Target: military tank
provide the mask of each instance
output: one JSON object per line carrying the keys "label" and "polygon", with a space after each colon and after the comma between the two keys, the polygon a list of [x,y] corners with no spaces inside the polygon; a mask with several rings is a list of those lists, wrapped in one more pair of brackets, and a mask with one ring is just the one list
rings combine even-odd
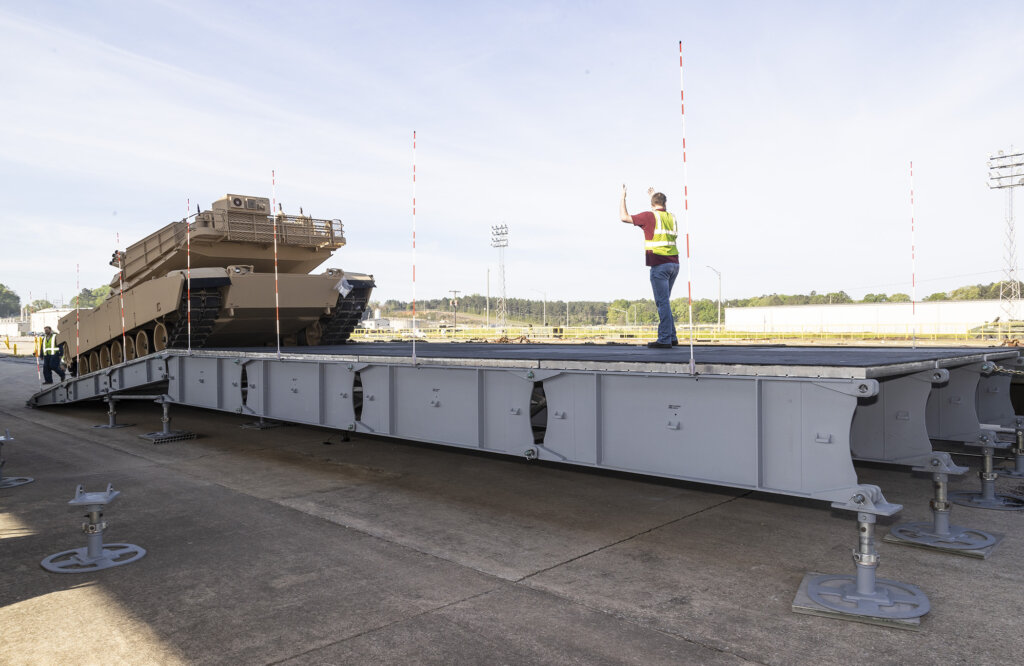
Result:
{"label": "military tank", "polygon": [[[333,345],[345,343],[364,312],[374,285],[373,276],[330,268],[318,275],[309,274],[346,243],[341,220],[284,214],[280,208],[272,212],[267,198],[229,194],[187,220],[173,222],[112,256],[111,265],[122,269],[111,281],[112,293],[99,307],[80,312],[76,347],[76,312],[60,319],[58,341],[67,360],[78,356],[80,375],[165,349],[277,345],[275,290],[278,292],[281,345]],[[277,233],[277,279],[275,288],[274,229]],[[122,289],[124,327],[122,333]]]}

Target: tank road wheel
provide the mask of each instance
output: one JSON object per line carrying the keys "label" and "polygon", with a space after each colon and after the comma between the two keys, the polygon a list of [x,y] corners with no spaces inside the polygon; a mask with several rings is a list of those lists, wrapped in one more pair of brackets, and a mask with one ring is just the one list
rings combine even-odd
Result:
{"label": "tank road wheel", "polygon": [[298,341],[299,345],[308,346],[316,346],[320,344],[323,334],[323,329],[318,319],[312,323],[298,334]]}
{"label": "tank road wheel", "polygon": [[140,330],[135,337],[135,345],[134,345],[136,357],[140,357],[148,355],[150,352],[149,336],[146,330]]}
{"label": "tank road wheel", "polygon": [[96,371],[101,369],[100,358],[98,351],[94,350],[88,354],[88,365],[90,372]]}
{"label": "tank road wheel", "polygon": [[110,345],[102,345],[99,350],[99,368],[104,369],[110,367],[111,363]]}
{"label": "tank road wheel", "polygon": [[167,348],[168,340],[168,334],[166,326],[162,323],[157,323],[153,332],[153,347],[154,351],[161,351]]}
{"label": "tank road wheel", "polygon": [[122,340],[118,339],[113,341],[110,345],[110,361],[112,365],[116,365],[122,363],[124,359],[122,344]]}
{"label": "tank road wheel", "polygon": [[70,352],[69,344],[66,341],[60,344],[62,362],[67,369],[70,374],[71,365],[73,362],[73,358]]}
{"label": "tank road wheel", "polygon": [[78,376],[84,375],[90,372],[89,362],[88,355],[81,355],[79,358]]}
{"label": "tank road wheel", "polygon": [[134,338],[131,336],[126,336],[125,341],[125,360],[132,360],[136,358],[136,350]]}

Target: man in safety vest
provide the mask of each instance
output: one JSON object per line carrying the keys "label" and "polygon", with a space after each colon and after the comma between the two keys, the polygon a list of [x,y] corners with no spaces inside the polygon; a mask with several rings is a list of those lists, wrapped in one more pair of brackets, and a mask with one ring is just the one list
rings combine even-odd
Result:
{"label": "man in safety vest", "polygon": [[61,359],[62,351],[56,342],[56,334],[53,333],[50,326],[44,326],[44,335],[39,339],[38,348],[38,354],[42,361],[44,384],[53,384],[52,373],[55,372],[60,376],[62,382],[65,378],[65,373],[61,368]]}
{"label": "man in safety vest", "polygon": [[650,279],[659,316],[658,339],[646,345],[651,348],[670,348],[678,343],[670,302],[671,291],[679,271],[678,249],[676,245],[677,225],[675,217],[665,210],[667,198],[663,193],[655,192],[653,188],[648,188],[648,194],[651,198],[651,211],[630,215],[626,206],[626,186],[623,185],[620,207],[620,220],[641,227],[644,232],[646,265],[650,267]]}

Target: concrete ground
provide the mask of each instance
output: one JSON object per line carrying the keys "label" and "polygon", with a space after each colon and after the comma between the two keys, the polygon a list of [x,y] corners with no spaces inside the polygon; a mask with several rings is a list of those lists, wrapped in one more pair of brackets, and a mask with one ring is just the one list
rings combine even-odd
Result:
{"label": "concrete ground", "polygon": [[[38,382],[33,364],[0,360],[0,429],[9,428],[15,441],[4,447],[5,476],[33,476],[36,482],[0,492],[0,663],[9,664],[271,664],[414,663],[459,664],[743,664],[1010,664],[1024,655],[1024,513],[955,507],[952,523],[1006,534],[989,560],[977,560],[882,543],[880,577],[916,584],[929,595],[933,608],[914,632],[792,613],[790,605],[805,572],[853,573],[850,551],[856,543],[855,517],[813,502],[737,490],[608,474],[386,440],[342,437],[336,432],[296,426],[260,431],[241,429],[242,417],[182,408],[172,410],[173,426],[201,433],[199,439],[156,446],[137,436],[160,427],[158,407],[149,403],[123,404],[119,420],[136,426],[110,431],[90,427],[107,421],[102,403],[33,410],[23,406]],[[128,542],[148,549],[145,558],[122,567],[74,576],[49,573],[38,564],[47,555],[85,545],[80,511],[67,505],[77,483],[101,491],[108,482],[123,493],[107,510],[107,542]],[[888,499],[906,505],[900,520],[928,520],[929,480],[896,468],[861,468],[860,480],[881,485]],[[975,488],[974,474],[951,482],[951,490]],[[999,479],[1000,490],[1018,488],[1020,480]],[[879,537],[893,520],[881,520]]]}

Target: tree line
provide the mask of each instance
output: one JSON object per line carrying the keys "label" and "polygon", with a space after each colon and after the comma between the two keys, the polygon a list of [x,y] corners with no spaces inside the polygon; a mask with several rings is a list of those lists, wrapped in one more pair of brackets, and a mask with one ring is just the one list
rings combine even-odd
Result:
{"label": "tree line", "polygon": [[[546,301],[547,324],[574,326],[601,325],[656,324],[659,318],[652,299],[627,300],[617,299],[610,302],[596,301]],[[723,300],[722,307],[737,307],[861,303],[910,302],[910,295],[903,293],[868,293],[858,302],[843,291],[820,293],[812,291],[808,294],[769,294],[743,299]],[[998,300],[1003,281],[959,287],[949,292],[936,292],[924,297],[921,301]],[[545,301],[538,299],[509,298],[507,302],[507,323],[542,325],[544,319]],[[102,303],[113,290],[108,284],[92,289],[85,288],[71,300],[70,307],[92,308]],[[718,322],[718,301],[710,299],[700,299],[693,302],[694,323],[713,324]],[[480,293],[458,297],[458,313],[486,317],[488,299]],[[18,316],[21,311],[21,298],[5,285],[0,284],[0,317]],[[371,307],[380,309],[383,316],[410,316],[411,302],[389,299],[382,302],[371,303]],[[418,311],[455,312],[450,298],[418,300]],[[674,316],[680,323],[689,323],[689,308],[685,297],[670,301]],[[38,299],[27,305],[30,312],[55,306],[50,301]],[[491,323],[496,321],[498,298],[491,297],[490,302]],[[1024,294],[1024,283],[1017,283]]]}
{"label": "tree line", "polygon": [[[547,323],[554,326],[617,325],[649,325],[658,323],[657,311],[652,299],[617,299],[610,302],[596,301],[547,301]],[[911,302],[911,296],[905,293],[869,293],[859,300],[853,299],[844,291],[821,293],[812,290],[809,294],[769,294],[743,299],[727,299],[722,302],[722,321],[725,317],[724,307],[742,307],[862,303]],[[998,300],[1002,282],[994,282],[986,285],[979,284],[960,287],[948,292],[935,292],[921,299],[923,301]],[[510,325],[527,324],[539,325],[543,322],[544,300],[509,298],[507,302],[507,321]],[[695,324],[717,324],[719,315],[718,300],[701,299],[693,301],[693,320]],[[472,294],[457,298],[457,313],[486,317],[487,299],[481,294]],[[380,309],[382,317],[411,317],[411,302],[389,299],[382,302],[371,303],[371,307]],[[417,312],[447,313],[446,317],[455,315],[456,309],[449,297],[417,301]],[[690,322],[687,298],[678,298],[671,301],[673,315],[677,322],[686,324]],[[496,320],[498,298],[491,297],[490,302],[490,318],[492,325]],[[1018,283],[1023,294],[1024,283]]]}
{"label": "tree line", "polygon": [[[72,298],[69,307],[93,308],[101,304],[111,292],[111,288],[108,284],[94,289],[82,289],[79,295]],[[12,317],[19,316],[22,311],[22,304],[21,297],[5,285],[0,284],[0,317]],[[25,306],[26,312],[31,313],[45,309],[57,307],[51,301],[44,299],[36,299]]]}

